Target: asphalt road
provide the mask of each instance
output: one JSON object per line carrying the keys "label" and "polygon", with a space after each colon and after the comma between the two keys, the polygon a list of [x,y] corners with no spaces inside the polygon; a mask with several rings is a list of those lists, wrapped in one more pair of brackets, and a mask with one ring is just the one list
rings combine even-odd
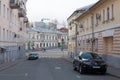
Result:
{"label": "asphalt road", "polygon": [[[77,72],[73,70],[72,64],[63,59],[62,56],[63,55],[62,53],[60,57],[60,53],[58,58],[57,55],[53,57],[52,55],[54,55],[55,53],[54,51],[54,54],[52,54],[53,52],[52,50],[50,54],[50,52],[43,53],[39,52],[40,56],[43,56],[39,58],[41,59],[35,60],[25,60],[25,61],[20,63],[15,66],[5,70],[1,72],[0,73],[0,80],[120,80],[119,78],[113,77],[109,75],[105,74],[107,75],[93,74],[84,74],[82,75]],[[47,57],[47,53],[48,55],[50,57]],[[57,54],[59,53],[56,53],[56,55]]]}

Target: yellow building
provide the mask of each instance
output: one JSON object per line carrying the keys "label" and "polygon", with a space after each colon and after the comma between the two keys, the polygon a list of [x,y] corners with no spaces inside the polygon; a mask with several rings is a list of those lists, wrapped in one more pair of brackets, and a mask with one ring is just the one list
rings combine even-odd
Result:
{"label": "yellow building", "polygon": [[[77,23],[77,44],[78,51],[89,51],[98,53],[103,54],[104,59],[107,61],[108,61],[108,63],[117,67],[119,67],[120,65],[119,61],[120,61],[120,29],[120,20],[119,13],[120,15],[120,10],[117,9],[120,7],[120,0],[99,0],[98,2],[91,6],[83,13],[77,17],[74,21],[78,22]],[[70,21],[69,22],[70,24]]]}
{"label": "yellow building", "polygon": [[[68,51],[71,56],[72,57],[76,56],[74,55],[76,46],[76,36],[75,38],[76,32],[76,24],[73,24],[72,21],[76,19],[86,11],[90,8],[88,7],[91,7],[93,4],[90,5],[86,6],[78,9],[73,12],[71,16],[67,19],[68,24],[69,22],[68,35],[68,39],[69,37],[68,41],[69,39],[68,44]],[[79,49],[78,50],[79,52]]]}

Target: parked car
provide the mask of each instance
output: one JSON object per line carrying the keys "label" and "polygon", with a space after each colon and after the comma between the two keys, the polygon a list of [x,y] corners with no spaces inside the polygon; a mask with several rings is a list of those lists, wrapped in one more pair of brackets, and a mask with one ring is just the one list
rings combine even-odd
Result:
{"label": "parked car", "polygon": [[106,63],[98,54],[89,52],[81,52],[80,51],[79,56],[75,57],[73,61],[73,64],[74,70],[78,70],[81,74],[89,71],[90,72],[100,72],[101,74],[105,74],[107,70],[107,64]]}
{"label": "parked car", "polygon": [[39,58],[38,53],[35,52],[31,52],[28,56],[28,60],[35,60]]}

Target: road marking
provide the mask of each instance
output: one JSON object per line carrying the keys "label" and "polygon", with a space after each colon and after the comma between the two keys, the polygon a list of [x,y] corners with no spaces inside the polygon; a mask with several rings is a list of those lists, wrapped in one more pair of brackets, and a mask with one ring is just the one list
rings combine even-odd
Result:
{"label": "road marking", "polygon": [[80,76],[78,75],[75,76],[78,78],[80,78]]}
{"label": "road marking", "polygon": [[60,67],[55,67],[56,70],[60,70],[62,68]]}

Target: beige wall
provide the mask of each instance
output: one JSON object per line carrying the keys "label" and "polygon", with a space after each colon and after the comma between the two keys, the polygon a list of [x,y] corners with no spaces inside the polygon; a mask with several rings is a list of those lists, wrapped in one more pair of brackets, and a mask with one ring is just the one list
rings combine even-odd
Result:
{"label": "beige wall", "polygon": [[[120,18],[118,17],[120,13],[120,11],[116,9],[118,8],[120,4],[119,5],[120,1],[118,0],[113,0],[109,1],[111,0],[107,1],[109,0],[106,1],[103,3],[99,5],[97,5],[90,10],[88,14],[82,16],[82,18],[79,18],[78,21],[80,23],[82,23],[84,28],[82,30],[80,28],[79,31],[81,30],[80,37],[82,35],[90,34],[91,35],[90,33],[92,32],[92,28],[91,27],[94,27],[94,32],[97,32],[94,35],[95,38],[98,38],[98,50],[96,50],[100,53],[111,53],[109,54],[117,52],[116,50],[118,50],[118,46],[120,48],[116,43],[119,43],[119,40],[118,42],[114,41],[119,38],[114,37],[118,35],[116,34],[115,36],[115,33],[118,33],[119,30],[117,29],[116,31],[116,27],[120,27]],[[116,32],[112,35],[104,37],[103,33],[105,33],[105,35],[110,33],[106,33],[104,32],[105,30],[108,31],[108,29],[110,30],[114,30],[112,31]],[[94,18],[94,22],[93,26],[91,26],[91,19],[90,21],[92,14]],[[97,20],[96,19],[96,13],[99,13],[100,17],[98,20],[98,24],[96,24]],[[109,14],[109,20],[107,20],[107,10],[108,6],[110,11],[109,12],[110,16]],[[103,10],[105,10],[105,20],[103,20]],[[114,15],[112,18],[112,5],[114,6],[113,9]],[[96,37],[95,35],[97,34],[98,36]],[[88,26],[88,30],[87,28]],[[117,49],[116,47],[117,45]],[[111,36],[113,37],[110,37]]]}
{"label": "beige wall", "polygon": [[[78,36],[78,51],[82,51],[80,50],[87,51],[91,51],[91,45],[92,45],[90,41],[88,40],[92,39],[92,28],[94,28],[94,36],[95,40],[93,46],[94,44],[94,51],[100,53],[116,54],[120,54],[119,52],[120,48],[119,44],[120,42],[119,38],[120,26],[120,17],[119,19],[120,10],[118,10],[120,4],[120,0],[100,0],[100,1],[89,9],[89,11],[87,11],[81,15],[76,19],[76,21],[78,24],[78,28],[77,28],[79,33]],[[69,30],[69,44],[71,44],[75,41],[73,41],[71,39],[72,34],[74,36],[73,34],[75,30],[76,29],[72,26],[71,26],[73,30]],[[93,26],[91,22],[91,17],[93,16]],[[108,9],[109,11],[109,19],[107,19],[108,16],[107,11]],[[98,17],[96,20],[96,15],[98,15]],[[73,48],[76,45],[72,45]],[[79,28],[82,26],[84,28]],[[71,19],[72,20],[71,18],[69,21],[69,23]],[[71,48],[70,46],[69,51]],[[112,7],[113,5],[113,9]],[[105,10],[105,14],[104,12]]]}

